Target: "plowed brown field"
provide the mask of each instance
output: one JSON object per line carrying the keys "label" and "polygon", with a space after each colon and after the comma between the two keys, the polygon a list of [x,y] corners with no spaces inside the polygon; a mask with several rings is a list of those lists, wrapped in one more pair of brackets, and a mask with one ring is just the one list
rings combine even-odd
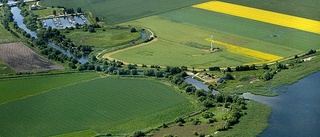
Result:
{"label": "plowed brown field", "polygon": [[0,44],[0,59],[7,63],[17,72],[26,72],[39,71],[48,70],[63,69],[63,67],[41,57],[30,49],[19,42],[15,42],[17,43]]}

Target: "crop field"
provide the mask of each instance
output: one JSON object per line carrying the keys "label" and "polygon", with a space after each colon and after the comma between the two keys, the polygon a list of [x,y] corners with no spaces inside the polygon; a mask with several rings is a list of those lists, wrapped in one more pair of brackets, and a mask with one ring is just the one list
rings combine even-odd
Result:
{"label": "crop field", "polygon": [[102,18],[106,22],[110,24],[114,24],[124,22],[131,20],[148,16],[165,12],[185,7],[188,7],[192,5],[204,2],[209,0],[184,0],[183,2],[180,0],[160,0],[162,1],[156,0],[141,0],[137,1],[131,0],[120,0],[122,1],[114,0],[44,0],[40,2],[40,5],[49,7],[54,6],[63,6],[68,8],[72,8],[76,9],[77,7],[81,7],[85,11],[89,11],[96,17]]}
{"label": "crop field", "polygon": [[[174,11],[166,13],[160,15],[161,17],[175,21],[188,23],[207,28],[208,29],[212,29],[212,34],[205,37],[207,38],[213,35],[215,40],[236,45],[239,46],[272,54],[286,57],[313,49],[320,49],[319,43],[320,39],[319,34],[318,34],[292,29],[285,27],[279,26],[257,21],[247,19],[229,15],[205,10],[194,8],[186,8]],[[277,50],[270,50],[270,47],[272,47]],[[216,31],[221,31],[218,33],[213,33]]]}
{"label": "crop field", "polygon": [[18,42],[17,43],[13,43],[3,44],[0,45],[0,59],[7,63],[17,72],[37,71],[46,70],[50,70],[63,69],[63,67],[41,57],[30,49],[25,46],[22,43]]}
{"label": "crop field", "polygon": [[17,42],[18,41],[14,36],[9,33],[11,32],[8,32],[0,23],[0,44],[9,43],[13,42]]}
{"label": "crop field", "polygon": [[23,98],[29,96],[33,96],[38,94],[42,92],[46,92],[58,87],[61,87],[66,85],[75,83],[92,79],[98,76],[98,74],[93,73],[89,73],[83,74],[79,73],[81,74],[66,74],[47,76],[43,76],[27,78],[22,78],[8,79],[0,80],[0,104],[1,104]]}
{"label": "crop field", "polygon": [[[252,64],[258,64],[260,65],[264,63],[269,63],[278,61],[282,59],[283,59],[283,57],[270,54],[246,48],[245,48],[238,46],[226,43],[221,42],[219,41],[215,41],[216,44],[225,46],[229,52],[245,56],[253,58],[259,60],[261,60],[261,62],[251,63]],[[206,38],[206,41],[212,41],[208,38]]]}
{"label": "crop field", "polygon": [[[282,1],[276,0],[266,0],[262,1],[254,0],[220,0],[222,1],[235,4],[252,7],[255,8],[281,13],[296,16],[306,18],[320,21],[319,10],[320,1],[318,0],[302,0],[304,1],[298,0],[280,0]],[[294,7],[296,8],[291,8]]]}
{"label": "crop field", "polygon": [[130,29],[107,29],[104,31],[101,29],[96,29],[96,32],[94,33],[85,32],[81,30],[74,30],[70,33],[65,33],[66,37],[71,39],[75,44],[80,45],[87,45],[94,46],[94,50],[96,50],[108,48],[112,47],[126,43],[130,43],[130,41],[135,40],[140,38],[140,34],[138,33],[132,33],[131,34]]}
{"label": "crop field", "polygon": [[[263,22],[256,20],[231,15],[197,8],[193,7],[188,7],[132,21],[120,24],[123,25],[134,25],[143,26],[149,28],[155,32],[159,40],[150,44],[149,48],[140,47],[136,49],[132,49],[114,54],[112,57],[128,62],[147,64],[154,64],[159,63],[164,66],[165,62],[169,65],[175,64],[180,65],[184,58],[187,65],[194,67],[204,68],[208,66],[234,66],[249,60],[248,59],[237,63],[233,60],[229,61],[224,57],[235,57],[234,54],[238,54],[237,57],[242,55],[248,58],[257,59],[261,61],[247,62],[243,64],[262,64],[276,61],[309,51],[311,49],[320,49],[320,39],[319,34],[315,33],[319,29],[309,30],[299,30],[288,27],[268,23],[267,21]],[[212,53],[213,55],[202,57],[189,55],[194,48],[186,47],[187,43],[197,43],[203,45],[207,45],[209,50],[210,41],[204,40],[212,36],[215,41],[214,47],[219,47],[223,51]],[[318,22],[296,17],[296,19],[306,22],[310,21],[317,26]],[[292,17],[292,16],[265,11],[261,12],[272,13],[276,16]],[[153,54],[146,56],[140,52],[149,53]],[[176,55],[165,54],[165,53],[175,52]],[[167,59],[165,58],[174,56],[174,60]],[[173,48],[180,46],[184,50]],[[166,44],[163,47],[159,44]],[[211,2],[206,2],[210,5]],[[227,5],[223,3],[222,5]]]}
{"label": "crop field", "polygon": [[269,11],[248,7],[239,5],[216,1],[210,1],[212,2],[208,2],[195,5],[193,7],[211,11],[222,13],[226,14],[240,17],[259,21],[277,25],[296,29],[304,31],[312,32],[313,33],[320,34],[320,21],[317,21],[303,18],[284,14]]}
{"label": "crop field", "polygon": [[[131,133],[135,131],[161,125],[162,123],[174,120],[175,118],[189,113],[195,110],[194,106],[185,98],[180,94],[162,83],[151,80],[122,78],[100,78],[74,84],[57,88],[41,94],[10,102],[0,105],[0,113],[1,117],[0,130],[0,136],[48,136],[64,134],[66,135],[93,134],[93,132],[100,133]],[[16,86],[17,84],[11,83],[10,86]]]}

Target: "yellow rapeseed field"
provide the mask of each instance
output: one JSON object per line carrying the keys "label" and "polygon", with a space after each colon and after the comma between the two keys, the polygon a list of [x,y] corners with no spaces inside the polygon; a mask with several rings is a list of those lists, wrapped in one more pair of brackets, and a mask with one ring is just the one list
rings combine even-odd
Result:
{"label": "yellow rapeseed field", "polygon": [[[258,64],[269,63],[277,61],[283,59],[283,57],[267,53],[246,48],[230,44],[222,42],[215,40],[214,39],[214,43],[220,45],[225,46],[227,49],[227,51],[232,53],[240,55],[245,56],[259,60],[261,60],[261,62],[251,63],[247,63],[250,64]],[[208,38],[204,39],[207,41],[212,41]]]}
{"label": "yellow rapeseed field", "polygon": [[[310,32],[320,34],[320,22],[314,20],[293,16],[279,13],[258,9],[244,6],[233,4],[217,1],[209,1],[211,2],[207,2],[195,5],[193,7],[212,11],[231,15],[240,17],[254,20],[268,23],[277,25],[296,29]],[[296,7],[291,7],[294,8]]]}

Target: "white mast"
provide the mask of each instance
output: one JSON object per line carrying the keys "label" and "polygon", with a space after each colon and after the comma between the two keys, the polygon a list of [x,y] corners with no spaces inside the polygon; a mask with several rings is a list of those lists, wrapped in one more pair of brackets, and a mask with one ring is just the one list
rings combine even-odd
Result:
{"label": "white mast", "polygon": [[211,51],[213,51],[213,45],[214,41],[213,38],[213,34],[211,38],[210,37],[211,43]]}

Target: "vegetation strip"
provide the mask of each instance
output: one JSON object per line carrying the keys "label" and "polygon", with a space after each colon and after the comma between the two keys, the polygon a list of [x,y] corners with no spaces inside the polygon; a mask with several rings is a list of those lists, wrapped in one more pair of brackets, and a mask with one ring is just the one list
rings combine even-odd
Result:
{"label": "vegetation strip", "polygon": [[[247,63],[248,64],[257,64],[270,63],[283,59],[283,57],[278,56],[266,53],[259,51],[254,50],[230,44],[215,40],[214,43],[216,44],[225,46],[229,52],[245,56],[260,60],[261,60],[261,62]],[[208,38],[204,39],[207,41],[212,41]]]}
{"label": "vegetation strip", "polygon": [[320,34],[320,22],[314,20],[293,16],[279,13],[258,9],[244,6],[222,2],[216,1],[210,1],[212,2],[207,2],[200,4],[194,5],[193,7],[222,13],[241,17],[245,18],[259,21],[273,24],[282,26],[296,29],[310,32]]}

